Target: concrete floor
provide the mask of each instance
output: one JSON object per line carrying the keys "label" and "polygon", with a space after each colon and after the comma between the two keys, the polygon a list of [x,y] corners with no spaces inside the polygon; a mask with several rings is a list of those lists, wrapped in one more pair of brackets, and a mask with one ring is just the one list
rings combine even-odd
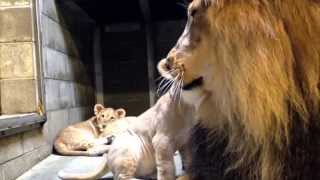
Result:
{"label": "concrete floor", "polygon": [[[17,179],[18,180],[60,180],[56,174],[61,170],[68,172],[87,172],[91,170],[91,169],[95,169],[102,159],[99,157],[75,157],[67,156],[51,155],[39,163],[31,169]],[[179,155],[175,155],[175,160],[177,175],[181,175],[183,173],[182,170],[181,160]],[[112,173],[108,173],[100,179],[108,180],[112,180]]]}

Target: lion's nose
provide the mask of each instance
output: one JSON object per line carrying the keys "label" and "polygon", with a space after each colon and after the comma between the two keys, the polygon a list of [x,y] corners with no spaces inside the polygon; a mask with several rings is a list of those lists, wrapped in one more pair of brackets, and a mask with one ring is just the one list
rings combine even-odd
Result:
{"label": "lion's nose", "polygon": [[165,62],[165,66],[168,71],[172,70],[174,59],[175,58],[168,56],[170,57],[167,57]]}

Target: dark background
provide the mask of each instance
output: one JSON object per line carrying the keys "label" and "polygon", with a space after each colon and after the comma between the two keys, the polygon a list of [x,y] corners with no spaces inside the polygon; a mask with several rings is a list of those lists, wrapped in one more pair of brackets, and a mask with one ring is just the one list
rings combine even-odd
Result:
{"label": "dark background", "polygon": [[[166,56],[169,51],[174,45],[176,41],[182,32],[185,24],[187,3],[182,0],[101,0],[66,0],[63,4],[70,2],[79,8],[94,22],[94,25],[81,29],[73,22],[77,15],[73,13],[71,20],[66,24],[70,25],[70,31],[73,31],[74,39],[79,41],[79,45],[85,59],[87,66],[94,66],[92,55],[88,54],[88,47],[92,47],[88,40],[90,33],[94,32],[97,27],[100,31],[101,54],[103,78],[104,100],[105,106],[111,106],[116,108],[121,107],[126,109],[129,115],[138,115],[148,109],[152,103],[152,99],[149,93],[151,91],[155,94],[157,83],[161,82],[156,80],[159,76],[156,66],[159,61]],[[68,19],[70,13],[66,13],[64,19]],[[66,11],[67,8],[61,7],[61,11]],[[152,57],[148,56],[151,48]],[[84,15],[77,17],[80,19]],[[151,70],[153,72],[150,77]],[[157,99],[156,95],[153,99]]]}

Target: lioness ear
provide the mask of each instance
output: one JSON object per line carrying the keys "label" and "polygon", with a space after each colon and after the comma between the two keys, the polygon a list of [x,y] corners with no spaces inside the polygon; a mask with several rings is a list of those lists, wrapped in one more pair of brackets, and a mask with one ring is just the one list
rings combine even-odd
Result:
{"label": "lioness ear", "polygon": [[126,111],[124,109],[120,108],[121,109],[118,109],[114,112],[117,114],[118,118],[122,118],[126,116]]}
{"label": "lioness ear", "polygon": [[104,106],[100,104],[96,104],[94,107],[94,114],[97,115],[103,108],[104,110]]}

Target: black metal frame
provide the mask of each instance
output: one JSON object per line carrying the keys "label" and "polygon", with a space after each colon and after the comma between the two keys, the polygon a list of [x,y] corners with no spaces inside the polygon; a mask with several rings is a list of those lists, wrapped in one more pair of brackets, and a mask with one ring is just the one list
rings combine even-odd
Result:
{"label": "black metal frame", "polygon": [[0,120],[0,138],[5,137],[16,134],[21,133],[27,131],[34,130],[32,129],[40,128],[45,121],[45,118],[35,113],[31,113],[33,114],[16,115],[12,115],[8,117],[4,118]]}

